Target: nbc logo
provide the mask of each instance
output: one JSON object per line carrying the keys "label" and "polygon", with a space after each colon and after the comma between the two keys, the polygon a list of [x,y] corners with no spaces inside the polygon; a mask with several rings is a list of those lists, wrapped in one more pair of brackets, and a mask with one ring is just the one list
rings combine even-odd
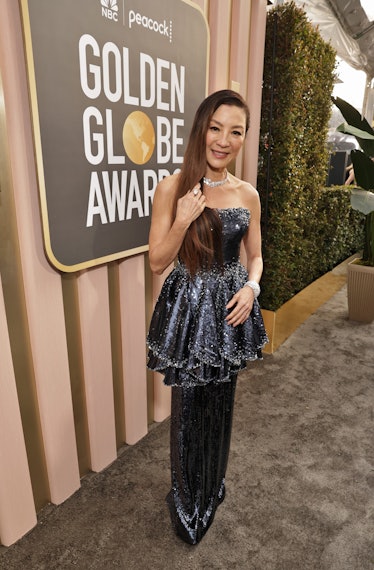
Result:
{"label": "nbc logo", "polygon": [[117,0],[101,0],[102,12],[102,16],[108,19],[113,21],[118,22],[118,9]]}

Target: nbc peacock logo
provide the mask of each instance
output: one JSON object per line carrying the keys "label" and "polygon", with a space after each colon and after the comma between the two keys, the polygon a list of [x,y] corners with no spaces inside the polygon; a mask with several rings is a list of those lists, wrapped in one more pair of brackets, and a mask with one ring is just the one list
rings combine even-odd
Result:
{"label": "nbc peacock logo", "polygon": [[117,0],[101,0],[101,6],[102,16],[108,19],[113,21],[118,22],[118,7]]}

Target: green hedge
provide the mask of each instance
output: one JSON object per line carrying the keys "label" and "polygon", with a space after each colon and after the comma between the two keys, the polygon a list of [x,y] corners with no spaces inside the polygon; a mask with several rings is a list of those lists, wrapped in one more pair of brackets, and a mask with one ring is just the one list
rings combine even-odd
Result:
{"label": "green hedge", "polygon": [[317,30],[308,21],[304,11],[291,2],[277,7],[268,13],[265,49],[259,167],[257,186],[261,198],[264,269],[262,284],[261,305],[266,309],[275,310],[315,279],[351,253],[362,241],[359,236],[361,223],[350,210],[348,190],[325,189],[328,161],[328,151],[326,145],[335,67],[335,50],[323,40]]}
{"label": "green hedge", "polygon": [[[314,215],[318,221],[314,235],[302,241],[302,248],[295,247],[291,250],[280,250],[273,239],[267,247],[267,252],[270,260],[275,258],[278,263],[269,262],[267,266],[265,288],[262,281],[261,304],[263,308],[275,311],[295,294],[319,277],[330,270],[363,247],[363,238],[364,216],[350,207],[350,189],[346,186],[335,186],[322,188]],[[288,238],[278,231],[278,239],[287,244]],[[285,284],[289,287],[289,291],[285,290]],[[283,227],[290,224],[289,220]],[[305,268],[308,274],[305,277]]]}
{"label": "green hedge", "polygon": [[337,265],[351,255],[359,250],[363,248],[363,239],[364,215],[350,207],[350,187],[344,186],[331,186],[333,187],[323,188],[319,201],[317,214],[319,221],[318,228],[318,232],[316,236],[316,248],[319,253],[317,270],[315,276],[317,278]]}

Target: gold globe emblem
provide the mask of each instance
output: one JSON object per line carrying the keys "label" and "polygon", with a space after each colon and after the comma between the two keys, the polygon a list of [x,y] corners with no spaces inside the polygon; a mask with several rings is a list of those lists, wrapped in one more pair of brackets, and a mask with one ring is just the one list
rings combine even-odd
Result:
{"label": "gold globe emblem", "polygon": [[126,153],[132,162],[139,165],[145,164],[151,158],[155,145],[155,133],[153,125],[149,117],[144,113],[140,111],[134,111],[126,118],[123,128],[123,145]]}

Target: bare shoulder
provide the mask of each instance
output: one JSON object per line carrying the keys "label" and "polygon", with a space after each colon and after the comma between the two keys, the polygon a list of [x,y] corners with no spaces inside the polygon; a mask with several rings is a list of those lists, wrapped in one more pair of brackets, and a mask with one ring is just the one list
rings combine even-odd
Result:
{"label": "bare shoulder", "polygon": [[179,175],[177,172],[177,174],[173,174],[166,177],[161,180],[158,184],[156,190],[157,193],[162,194],[169,194],[175,192],[177,188],[177,184]]}
{"label": "bare shoulder", "polygon": [[234,176],[230,176],[236,188],[242,204],[252,210],[254,206],[256,206],[259,202],[259,196],[258,192],[254,186],[248,182],[240,179]]}
{"label": "bare shoulder", "polygon": [[242,188],[244,195],[250,198],[258,199],[259,195],[257,189],[251,184],[249,182],[241,181],[242,183]]}
{"label": "bare shoulder", "polygon": [[152,217],[155,217],[156,214],[160,215],[172,212],[176,197],[178,176],[173,174],[162,179],[158,184],[155,191],[153,202],[152,212]]}

